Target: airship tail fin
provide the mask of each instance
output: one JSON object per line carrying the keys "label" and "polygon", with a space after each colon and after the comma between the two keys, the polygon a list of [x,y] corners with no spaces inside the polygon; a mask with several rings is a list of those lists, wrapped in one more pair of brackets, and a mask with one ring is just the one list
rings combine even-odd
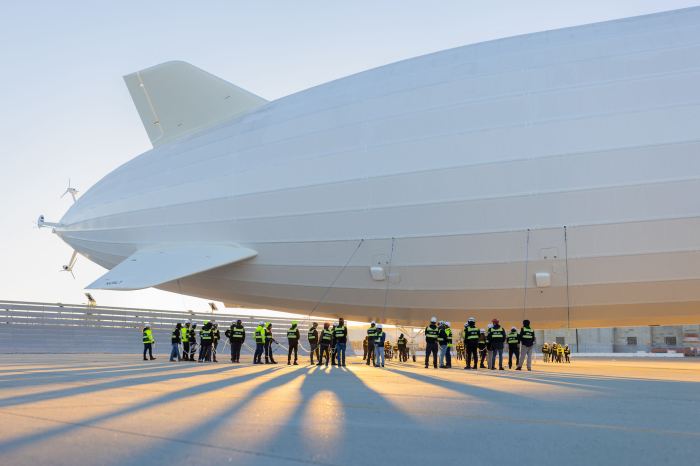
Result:
{"label": "airship tail fin", "polygon": [[247,260],[258,255],[255,250],[232,244],[179,244],[148,247],[137,251],[87,287],[87,289],[122,290],[133,290],[151,287],[176,280],[219,267]]}
{"label": "airship tail fin", "polygon": [[182,61],[170,61],[124,76],[125,82],[148,135],[154,147],[243,114],[266,104],[266,100],[190,64]]}

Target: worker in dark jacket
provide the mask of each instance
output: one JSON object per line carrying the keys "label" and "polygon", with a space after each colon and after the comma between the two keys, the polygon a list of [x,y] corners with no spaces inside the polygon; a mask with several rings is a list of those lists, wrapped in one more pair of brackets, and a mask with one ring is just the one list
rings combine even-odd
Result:
{"label": "worker in dark jacket", "polygon": [[486,333],[484,329],[480,329],[479,332],[478,348],[480,353],[480,368],[486,368],[484,361],[486,360],[488,353],[488,344],[486,338]]}
{"label": "worker in dark jacket", "polygon": [[346,366],[346,351],[347,339],[348,331],[343,318],[340,318],[338,324],[334,330],[335,341],[337,361],[337,365],[344,367]]}
{"label": "worker in dark jacket", "polygon": [[320,334],[320,353],[319,357],[318,366],[322,366],[323,362],[324,354],[327,362],[324,364],[328,367],[330,356],[330,348],[332,341],[333,337],[333,333],[330,329],[330,324],[326,322],[323,329]]}
{"label": "worker in dark jacket", "polygon": [[330,347],[330,349],[331,365],[335,366],[336,364],[336,342],[335,329],[335,325],[331,325],[330,330],[332,334],[332,339]]}
{"label": "worker in dark jacket", "polygon": [[520,341],[519,334],[516,327],[512,327],[510,331],[507,336],[508,349],[509,353],[509,369],[512,369],[513,365],[513,356],[515,356],[516,364],[516,368],[519,364],[519,355],[520,347],[519,343]]}
{"label": "worker in dark jacket", "polygon": [[274,360],[272,348],[272,343],[277,343],[273,336],[272,329],[272,322],[267,322],[265,326],[265,358],[266,364],[276,364],[278,363]]}
{"label": "worker in dark jacket", "polygon": [[291,321],[291,327],[287,330],[288,346],[288,365],[291,365],[291,358],[293,352],[294,354],[294,365],[298,365],[298,346],[300,337],[300,333],[298,327],[298,321]]}
{"label": "worker in dark jacket", "polygon": [[218,344],[221,338],[221,337],[217,321],[212,321],[212,354],[213,362],[218,362],[216,356],[217,354]]}
{"label": "worker in dark jacket", "polygon": [[190,351],[189,358],[190,361],[195,361],[195,356],[197,347],[196,332],[197,323],[192,323],[188,332],[189,348]]}
{"label": "worker in dark jacket", "polygon": [[402,332],[397,340],[397,344],[399,355],[399,362],[405,362],[408,360],[407,339]]}
{"label": "worker in dark jacket", "polygon": [[530,326],[530,321],[526,319],[523,322],[523,326],[520,331],[519,336],[521,347],[520,359],[516,370],[521,370],[526,358],[527,358],[527,366],[528,372],[532,370],[531,366],[532,360],[532,354],[534,350],[534,345],[536,340],[534,331]]}
{"label": "worker in dark jacket", "polygon": [[[478,358],[477,353],[480,331],[476,326],[474,317],[470,317],[465,325],[464,332],[464,345],[466,354],[465,356],[466,362],[465,369],[470,370],[477,370],[477,362]],[[473,360],[473,366],[471,365]]]}
{"label": "worker in dark jacket", "polygon": [[320,359],[319,334],[317,322],[313,322],[311,328],[309,328],[307,335],[307,339],[310,346],[310,364],[314,366],[314,355],[316,355],[317,360],[321,360]]}
{"label": "worker in dark jacket", "polygon": [[200,330],[200,349],[198,358],[198,362],[207,362],[211,361],[212,335],[212,324],[208,321],[204,321],[202,328]]}
{"label": "worker in dark jacket", "polygon": [[425,358],[425,368],[428,368],[429,366],[430,355],[432,354],[433,358],[433,364],[434,368],[438,368],[438,336],[439,330],[437,325],[437,321],[436,317],[432,317],[430,324],[426,327],[425,332],[426,349]]}
{"label": "worker in dark jacket", "polygon": [[[262,357],[265,350],[265,339],[266,335],[265,328],[265,323],[261,321],[255,329],[254,336],[256,347],[254,354],[253,364],[262,364]],[[270,363],[267,360],[266,363]]]}
{"label": "worker in dark jacket", "polygon": [[374,339],[375,351],[374,349],[375,359],[375,367],[384,367],[385,363],[385,351],[386,333],[384,332],[381,324],[376,326],[376,331]]}
{"label": "worker in dark jacket", "polygon": [[506,339],[506,334],[505,329],[500,326],[498,319],[494,318],[492,321],[493,326],[489,329],[489,333],[487,335],[487,341],[489,344],[491,352],[491,358],[490,369],[495,371],[496,357],[498,354],[499,358],[499,370],[504,370],[503,363],[503,350]]}
{"label": "worker in dark jacket", "polygon": [[245,340],[245,329],[240,319],[235,322],[237,323],[232,323],[229,329],[225,331],[225,336],[229,339],[231,355],[231,363],[240,363],[240,354],[242,345]]}
{"label": "worker in dark jacket", "polygon": [[182,324],[177,322],[175,329],[172,333],[171,340],[172,347],[170,357],[170,361],[176,361],[174,360],[180,361],[181,359],[179,351],[179,345],[181,342],[181,334]]}
{"label": "worker in dark jacket", "polygon": [[376,322],[372,321],[368,330],[367,331],[368,351],[366,363],[368,366],[370,363],[370,361],[374,362],[374,338],[376,331]]}

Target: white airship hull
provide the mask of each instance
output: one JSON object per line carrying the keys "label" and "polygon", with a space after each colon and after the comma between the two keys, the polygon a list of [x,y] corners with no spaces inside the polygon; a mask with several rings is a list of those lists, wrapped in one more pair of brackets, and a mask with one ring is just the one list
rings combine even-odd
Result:
{"label": "white airship hull", "polygon": [[[111,173],[91,189],[68,211],[55,231],[78,251],[110,270],[142,247],[158,244],[233,242],[258,253],[254,258],[162,284],[158,288],[224,301],[228,304],[396,322],[421,323],[432,315],[452,321],[497,316],[511,324],[527,316],[541,327],[689,323],[700,318],[700,36],[700,7],[643,17],[524,36],[458,48],[378,68],[286,97],[211,128],[154,148]],[[373,279],[370,267],[380,267],[385,279]]]}

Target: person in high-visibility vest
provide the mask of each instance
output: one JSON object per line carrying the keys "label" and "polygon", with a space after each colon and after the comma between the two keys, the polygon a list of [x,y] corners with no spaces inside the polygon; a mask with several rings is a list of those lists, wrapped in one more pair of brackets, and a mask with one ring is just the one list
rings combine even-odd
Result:
{"label": "person in high-visibility vest", "polygon": [[313,322],[307,333],[307,339],[310,346],[310,364],[314,366],[314,354],[317,360],[320,360],[320,348],[319,339],[318,322]]}
{"label": "person in high-visibility vest", "polygon": [[172,333],[171,340],[171,345],[172,345],[170,357],[171,362],[176,360],[180,361],[181,359],[179,351],[179,345],[181,342],[181,334],[182,324],[178,322],[175,328]]}
{"label": "person in high-visibility vest", "polygon": [[225,331],[225,336],[229,339],[231,355],[231,363],[240,363],[240,354],[242,345],[245,340],[245,329],[240,318],[234,323],[232,323],[229,329]]}
{"label": "person in high-visibility vest", "polygon": [[[477,350],[479,345],[479,340],[480,330],[475,326],[475,317],[470,317],[465,325],[464,334],[465,356],[466,364],[464,369],[469,370],[477,370],[478,360]],[[473,366],[471,365],[473,360]]]}
{"label": "person in high-visibility vest", "polygon": [[518,364],[516,370],[521,370],[526,358],[527,358],[527,367],[528,371],[532,371],[532,356],[536,342],[534,330],[530,326],[530,321],[525,318],[519,334],[520,344],[520,355]]}
{"label": "person in high-visibility vest", "polygon": [[191,323],[189,319],[181,329],[181,341],[183,346],[182,357],[183,360],[189,360],[189,352],[190,348],[189,341],[189,332]]}
{"label": "person in high-visibility vest", "polygon": [[300,337],[300,333],[298,327],[298,322],[292,320],[290,330],[289,328],[287,332],[288,344],[288,365],[291,365],[291,358],[293,352],[294,354],[294,365],[298,365],[298,346]]}
{"label": "person in high-visibility vest", "polygon": [[385,350],[386,334],[383,330],[382,324],[377,324],[376,331],[374,339],[375,349],[375,367],[385,367]]}
{"label": "person in high-visibility vest", "polygon": [[195,361],[195,356],[197,347],[196,334],[196,330],[197,324],[192,322],[188,333],[189,347],[190,354],[189,355],[189,361]]}
{"label": "person in high-visibility vest", "polygon": [[268,321],[265,325],[265,340],[264,344],[265,352],[265,359],[266,363],[277,364],[273,356],[272,343],[277,343],[273,336],[272,329],[272,323]]}
{"label": "person in high-visibility vest", "polygon": [[265,350],[265,324],[261,321],[256,328],[254,334],[256,346],[253,363],[256,364],[262,364],[262,356]]}
{"label": "person in high-visibility vest", "polygon": [[492,321],[493,326],[489,330],[487,337],[487,342],[489,343],[491,352],[490,363],[490,370],[496,370],[496,356],[498,356],[499,370],[504,370],[503,363],[503,349],[506,338],[505,328],[501,327],[498,319],[494,318]]}
{"label": "person in high-visibility vest", "polygon": [[326,361],[325,366],[328,367],[330,358],[330,346],[332,342],[333,335],[328,322],[325,322],[323,330],[320,333],[320,351],[319,360],[317,366],[322,366],[323,362],[324,355],[325,355]]}
{"label": "person in high-visibility vest", "polygon": [[408,342],[406,338],[402,332],[397,340],[397,344],[399,355],[399,362],[407,362],[408,358],[407,344]]}
{"label": "person in high-visibility vest", "polygon": [[374,338],[376,331],[376,322],[372,321],[367,331],[368,352],[366,361],[366,365],[370,365],[370,361],[374,362]]}
{"label": "person in high-visibility vest", "polygon": [[143,359],[147,360],[149,359],[146,357],[147,351],[151,360],[157,359],[153,355],[152,351],[152,347],[155,342],[152,331],[150,325],[146,325],[143,330],[142,335],[142,339],[144,346],[143,355]]}
{"label": "person in high-visibility vest", "polygon": [[337,365],[344,367],[346,366],[346,351],[347,339],[348,331],[343,318],[339,318],[339,324],[335,327],[334,332],[336,351],[337,361]]}
{"label": "person in high-visibility vest", "polygon": [[519,334],[516,327],[512,327],[510,331],[507,336],[507,340],[509,353],[509,369],[512,369],[513,365],[513,356],[515,356],[516,362],[516,369],[519,364],[520,340]]}
{"label": "person in high-visibility vest", "polygon": [[212,323],[208,321],[204,321],[203,325],[200,331],[200,349],[198,358],[198,362],[211,362],[212,340]]}
{"label": "person in high-visibility vest", "polygon": [[446,320],[445,325],[446,351],[445,356],[445,368],[451,368],[451,356],[453,345],[453,335],[450,322]]}
{"label": "person in high-visibility vest", "polygon": [[438,336],[439,330],[437,326],[437,317],[432,317],[429,325],[425,329],[426,352],[425,353],[425,368],[429,367],[430,356],[432,353],[433,359],[433,364],[434,368],[438,368]]}

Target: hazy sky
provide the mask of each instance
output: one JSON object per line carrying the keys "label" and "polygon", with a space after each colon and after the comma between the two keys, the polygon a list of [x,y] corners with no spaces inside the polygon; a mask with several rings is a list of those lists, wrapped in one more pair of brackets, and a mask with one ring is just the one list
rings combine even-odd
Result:
{"label": "hazy sky", "polygon": [[[171,59],[185,60],[270,100],[355,72],[434,51],[507,36],[698,5],[700,0],[564,0],[414,1],[410,0],[298,1],[88,1],[28,1],[4,2],[0,16],[0,102],[2,109],[0,116],[0,202],[3,263],[0,273],[0,299],[82,303],[84,287],[105,271],[81,257],[75,268],[76,279],[58,270],[69,258],[72,250],[48,230],[36,230],[35,221],[41,212],[50,220],[58,220],[72,202],[68,196],[59,199],[69,179],[83,192],[111,170],[151,147],[121,77],[126,74]],[[206,302],[155,290],[132,292],[93,292],[100,304],[179,309],[189,308],[204,309]]]}

